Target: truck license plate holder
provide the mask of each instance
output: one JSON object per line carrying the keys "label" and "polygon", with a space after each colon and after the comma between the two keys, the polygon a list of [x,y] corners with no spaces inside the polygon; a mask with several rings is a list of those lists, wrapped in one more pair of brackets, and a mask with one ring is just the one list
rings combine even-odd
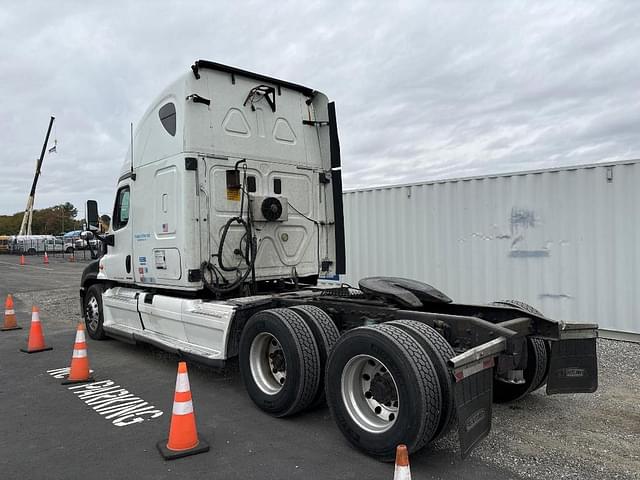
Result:
{"label": "truck license plate holder", "polygon": [[576,339],[565,339],[552,342],[550,366],[546,394],[571,393],[592,393],[596,391],[598,386],[598,378],[596,344],[596,338],[580,338]]}

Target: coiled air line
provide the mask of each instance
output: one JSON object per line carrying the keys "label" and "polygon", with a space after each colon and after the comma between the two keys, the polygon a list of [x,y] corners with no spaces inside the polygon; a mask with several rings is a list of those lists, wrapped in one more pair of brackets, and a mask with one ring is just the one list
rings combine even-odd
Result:
{"label": "coiled air line", "polygon": [[[244,260],[247,266],[246,271],[235,279],[232,283],[221,283],[221,279],[225,282],[227,281],[217,267],[208,260],[202,262],[200,269],[201,275],[205,287],[217,295],[233,291],[240,287],[250,274],[252,274],[252,287],[255,287],[255,276],[256,240],[252,234],[252,226],[251,209],[247,200],[247,222],[243,217],[245,189],[247,174],[246,159],[241,159],[235,165],[236,172],[240,163],[246,163],[243,167],[244,173],[243,184],[241,187],[241,198],[240,215],[230,218],[225,224],[223,228],[217,253],[211,257],[217,257],[219,267],[222,271],[229,272],[240,272],[239,266],[228,267],[223,264],[223,251],[226,238],[230,227],[235,223],[242,225],[245,233],[241,238],[239,247],[236,251]],[[213,281],[208,281],[207,270],[210,272],[210,276]],[[246,245],[243,253],[242,245],[243,239]]]}

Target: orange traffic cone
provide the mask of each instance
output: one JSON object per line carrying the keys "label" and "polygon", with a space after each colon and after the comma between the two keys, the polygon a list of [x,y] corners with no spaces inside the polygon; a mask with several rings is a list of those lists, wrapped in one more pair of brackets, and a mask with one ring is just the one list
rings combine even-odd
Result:
{"label": "orange traffic cone", "polygon": [[39,308],[33,305],[32,312],[32,316],[27,349],[19,349],[26,353],[34,353],[43,351],[52,350],[52,347],[46,347],[39,316]]}
{"label": "orange traffic cone", "polygon": [[396,457],[394,475],[393,480],[411,480],[411,475],[409,463],[408,451],[406,445],[401,444],[397,446],[396,453]]}
{"label": "orange traffic cone", "polygon": [[161,441],[157,443],[157,447],[161,454],[166,460],[170,460],[209,451],[209,444],[201,438],[199,439],[197,433],[189,382],[186,362],[179,362],[178,369],[172,415],[168,440]]}
{"label": "orange traffic cone", "polygon": [[47,252],[44,253],[44,258],[43,263],[45,264],[49,264],[49,260]]}
{"label": "orange traffic cone", "polygon": [[23,266],[27,263],[26,262],[24,254],[22,254],[20,258],[20,265]]}
{"label": "orange traffic cone", "polygon": [[4,325],[0,329],[0,330],[4,331],[11,330],[19,329],[23,328],[17,325],[16,317],[14,307],[14,303],[11,294],[8,294],[6,299],[5,306]]}
{"label": "orange traffic cone", "polygon": [[93,382],[94,380],[90,373],[89,362],[87,352],[87,348],[84,325],[81,321],[77,328],[69,375],[61,382],[63,385],[80,383]]}

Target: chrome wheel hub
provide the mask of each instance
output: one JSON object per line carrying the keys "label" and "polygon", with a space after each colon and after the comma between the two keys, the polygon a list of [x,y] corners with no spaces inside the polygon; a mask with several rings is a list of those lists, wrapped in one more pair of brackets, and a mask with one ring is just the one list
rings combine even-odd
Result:
{"label": "chrome wheel hub", "polygon": [[372,433],[381,433],[390,429],[397,419],[399,404],[398,391],[395,381],[384,364],[374,357],[367,355],[358,355],[350,360],[343,369],[341,381],[342,399],[348,413],[354,422],[362,429]]}
{"label": "chrome wheel hub", "polygon": [[97,299],[93,296],[87,301],[86,310],[86,315],[88,322],[88,327],[90,330],[95,332],[99,326],[99,305]]}
{"label": "chrome wheel hub", "polygon": [[283,350],[277,338],[269,333],[264,332],[257,335],[253,340],[250,349],[249,360],[251,373],[255,383],[261,391],[269,395],[274,395],[280,392],[286,380],[286,362]]}

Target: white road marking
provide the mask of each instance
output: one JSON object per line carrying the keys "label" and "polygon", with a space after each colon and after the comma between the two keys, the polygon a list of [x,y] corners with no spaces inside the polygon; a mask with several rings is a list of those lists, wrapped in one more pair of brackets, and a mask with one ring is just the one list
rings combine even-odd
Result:
{"label": "white road marking", "polygon": [[[113,425],[121,427],[143,422],[145,419],[150,420],[163,415],[162,411],[140,398],[135,396],[125,389],[115,384],[114,380],[104,380],[85,384],[72,385],[68,388],[95,411],[107,419],[112,420]],[[46,370],[53,378],[63,379],[69,372],[69,367]]]}

